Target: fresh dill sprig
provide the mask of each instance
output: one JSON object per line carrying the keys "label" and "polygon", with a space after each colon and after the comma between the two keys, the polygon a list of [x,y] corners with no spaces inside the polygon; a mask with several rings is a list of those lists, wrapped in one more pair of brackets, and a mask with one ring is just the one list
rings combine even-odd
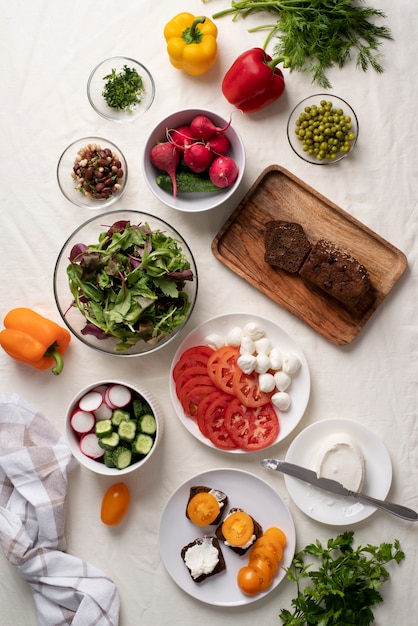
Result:
{"label": "fresh dill sprig", "polygon": [[109,106],[113,108],[123,110],[128,112],[132,112],[135,106],[141,102],[145,89],[142,78],[138,73],[136,69],[124,65],[122,71],[118,73],[113,68],[111,73],[104,77],[103,80],[107,81],[103,90],[102,94]]}

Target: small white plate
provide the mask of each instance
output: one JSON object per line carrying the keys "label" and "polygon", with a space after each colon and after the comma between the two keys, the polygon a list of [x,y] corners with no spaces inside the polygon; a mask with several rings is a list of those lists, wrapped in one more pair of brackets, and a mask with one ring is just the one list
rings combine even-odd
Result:
{"label": "small white plate", "polygon": [[[278,494],[267,482],[246,471],[225,468],[206,471],[191,478],[178,487],[166,503],[161,516],[159,528],[159,544],[161,557],[165,567],[173,580],[183,591],[196,599],[208,604],[225,607],[249,604],[264,597],[279,585],[286,575],[284,568],[289,567],[294,556],[296,537],[294,523],[287,506]],[[221,547],[226,563],[226,571],[212,577],[201,583],[194,583],[181,557],[181,548],[197,538],[214,533],[214,527],[200,528],[186,518],[185,513],[191,486],[204,485],[222,490],[229,498],[228,508],[235,507],[242,508],[256,519],[264,529],[274,526],[281,528],[286,535],[287,541],[280,567],[271,587],[266,591],[255,596],[247,596],[241,592],[237,584],[237,576],[239,569],[248,563],[248,556],[240,556],[226,547]]]}
{"label": "small white plate", "polygon": [[[287,461],[312,469],[315,467],[315,458],[319,448],[327,437],[333,434],[343,433],[355,439],[363,454],[365,461],[365,478],[362,490],[366,494],[379,499],[385,499],[390,489],[392,478],[392,464],[388,451],[382,442],[377,436],[362,425],[354,421],[342,419],[325,419],[313,424],[305,429],[297,436],[289,447],[286,457]],[[285,476],[285,483],[290,495],[297,506],[306,514],[313,519],[329,525],[347,525],[359,522],[367,518],[375,511],[376,507],[363,504],[353,499],[340,496],[324,491],[290,476]]]}
{"label": "small white plate", "polygon": [[[208,335],[215,334],[226,337],[229,331],[236,327],[243,329],[247,323],[255,322],[264,330],[266,335],[272,342],[273,346],[278,348],[284,353],[295,353],[299,358],[302,364],[300,369],[294,376],[288,391],[291,397],[291,405],[288,410],[279,414],[280,431],[273,445],[283,440],[296,428],[303,416],[309,399],[310,391],[310,372],[305,356],[299,346],[291,336],[277,324],[263,317],[255,315],[242,313],[233,313],[213,318],[203,323],[193,330],[184,340],[177,350],[171,365],[169,385],[171,400],[178,416],[185,427],[195,438],[211,448],[218,449],[209,439],[202,435],[195,420],[185,415],[177,396],[173,376],[173,370],[175,365],[184,351],[191,347],[205,344],[205,339]],[[239,449],[225,451],[237,454],[250,454]]]}

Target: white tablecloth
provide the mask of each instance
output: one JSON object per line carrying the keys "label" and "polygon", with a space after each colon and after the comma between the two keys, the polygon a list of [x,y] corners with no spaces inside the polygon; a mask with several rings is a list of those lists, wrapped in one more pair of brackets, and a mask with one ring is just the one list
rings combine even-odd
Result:
{"label": "white tablecloth", "polygon": [[[234,122],[246,145],[247,167],[239,192],[224,206],[212,212],[189,214],[174,211],[158,203],[146,186],[141,169],[142,148],[152,125],[170,112],[187,107],[203,107],[229,118],[231,108],[220,92],[220,80],[234,59],[245,49],[264,44],[264,33],[247,33],[247,29],[262,22],[261,16],[233,23],[229,17],[219,20],[219,57],[215,67],[201,78],[191,78],[169,65],[162,32],[166,22],[182,9],[209,15],[230,5],[227,0],[195,0],[147,2],[55,2],[51,0],[1,1],[2,33],[0,41],[1,93],[1,246],[0,317],[13,307],[27,306],[60,323],[51,285],[55,260],[67,236],[93,213],[71,205],[62,195],[56,182],[56,165],[61,152],[72,140],[89,135],[105,136],[121,147],[130,167],[128,187],[117,207],[144,210],[164,218],[180,231],[193,249],[200,275],[199,296],[188,330],[215,315],[237,311],[260,314],[276,321],[299,342],[309,363],[313,385],[309,405],[296,433],[322,418],[345,418],[361,422],[384,442],[392,458],[393,476],[390,498],[417,509],[418,433],[416,426],[418,339],[416,304],[418,296],[416,233],[418,229],[417,196],[418,181],[416,104],[418,100],[417,35],[418,6],[415,0],[369,2],[387,12],[387,22],[395,38],[382,46],[384,74],[364,73],[352,66],[329,72],[333,93],[349,101],[359,116],[360,134],[355,153],[336,167],[318,167],[304,163],[291,151],[286,136],[286,123],[291,107],[304,97],[320,91],[305,75],[285,72],[287,90],[279,102],[257,115],[234,115]],[[126,478],[133,497],[127,522],[113,530],[100,523],[101,498],[110,481],[78,468],[70,474],[66,530],[68,552],[85,559],[106,572],[117,584],[121,601],[121,625],[163,626],[168,623],[202,626],[212,623],[246,626],[256,623],[279,625],[278,611],[289,604],[296,590],[287,580],[265,599],[245,607],[217,608],[191,599],[170,578],[161,562],[156,531],[162,509],[170,494],[187,478],[209,468],[234,467],[250,471],[274,485],[290,508],[296,527],[298,549],[317,538],[326,539],[339,530],[311,520],[294,505],[280,476],[267,474],[252,457],[226,455],[199,444],[184,428],[174,412],[168,393],[168,371],[180,338],[163,350],[138,360],[101,356],[74,339],[67,354],[65,370],[59,378],[19,364],[0,353],[0,391],[22,395],[63,433],[66,406],[82,386],[110,376],[141,383],[157,396],[163,407],[166,423],[164,441],[149,469]],[[210,242],[265,166],[279,163],[404,252],[409,260],[405,275],[352,344],[342,348],[331,343],[241,279],[213,257]],[[89,105],[85,89],[90,71],[98,62],[116,54],[138,59],[149,68],[156,82],[156,100],[147,115],[131,124],[116,124],[100,118]],[[384,604],[376,609],[377,625],[413,624],[418,611],[416,548],[417,526],[379,511],[355,527],[356,541],[374,543],[399,538],[407,560],[392,569],[391,581],[383,588]],[[37,622],[30,590],[4,556],[0,555],[1,624],[31,626]],[[273,450],[274,456],[284,457],[292,436]]]}

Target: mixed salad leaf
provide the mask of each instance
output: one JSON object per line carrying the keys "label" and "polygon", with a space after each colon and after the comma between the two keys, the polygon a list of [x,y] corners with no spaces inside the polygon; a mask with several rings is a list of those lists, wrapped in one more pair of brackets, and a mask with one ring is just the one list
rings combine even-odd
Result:
{"label": "mixed salad leaf", "polygon": [[99,235],[98,243],[87,245],[83,243],[76,244],[71,250],[67,272],[70,289],[74,299],[71,306],[77,307],[86,319],[86,325],[81,331],[83,335],[93,335],[100,339],[115,338],[118,342],[115,348],[119,351],[126,350],[141,340],[155,345],[164,336],[183,324],[191,305],[191,300],[184,290],[186,282],[195,279],[189,260],[177,240],[159,230],[152,230],[146,222],[135,225],[123,220],[115,223]]}

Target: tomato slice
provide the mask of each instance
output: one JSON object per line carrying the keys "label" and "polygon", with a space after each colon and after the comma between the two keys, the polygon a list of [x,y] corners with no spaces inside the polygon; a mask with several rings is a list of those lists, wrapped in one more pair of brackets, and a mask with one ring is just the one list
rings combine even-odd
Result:
{"label": "tomato slice", "polygon": [[232,384],[233,392],[235,395],[244,406],[251,407],[259,407],[269,403],[273,392],[270,393],[262,392],[259,387],[258,380],[258,374],[254,372],[250,374],[246,374],[237,367],[234,373]]}
{"label": "tomato slice", "polygon": [[[205,424],[205,417],[206,411],[209,405],[215,400],[220,399],[220,397],[225,396],[223,392],[214,387],[212,391],[208,394],[201,398],[198,404],[195,417],[200,431],[205,437],[209,438],[209,434]],[[229,396],[227,398],[229,401]]]}
{"label": "tomato slice", "polygon": [[207,365],[208,374],[215,385],[223,391],[232,395],[234,394],[233,385],[234,372],[238,369],[237,362],[240,353],[237,347],[227,345],[215,350],[213,354],[209,357]]}
{"label": "tomato slice", "polygon": [[229,404],[225,412],[224,423],[226,428],[237,445],[245,451],[253,451],[260,450],[274,443],[279,433],[279,421],[276,413],[271,403],[258,407],[249,407],[245,406],[235,397]]}
{"label": "tomato slice", "polygon": [[254,531],[254,523],[250,515],[243,511],[235,511],[226,517],[222,525],[222,533],[224,537],[231,545],[240,547],[248,543],[253,535]]}
{"label": "tomato slice", "polygon": [[173,379],[176,381],[180,373],[195,365],[202,365],[206,367],[208,358],[215,351],[207,345],[200,345],[198,346],[194,346],[184,351],[177,362],[173,369]]}
{"label": "tomato slice", "polygon": [[261,588],[260,575],[258,571],[254,568],[248,565],[241,568],[238,572],[237,579],[237,583],[241,591],[246,595],[253,596],[261,592]]}
{"label": "tomato slice", "polygon": [[207,374],[207,366],[203,364],[198,364],[187,368],[180,372],[175,380],[176,390],[177,395],[179,395],[179,392],[182,387],[187,381],[196,376],[206,376],[209,378]]}
{"label": "tomato slice", "polygon": [[232,397],[225,393],[215,398],[206,408],[203,419],[204,421],[204,428],[210,441],[217,447],[224,450],[230,450],[235,449],[238,447],[236,443],[232,438],[224,423],[225,416],[225,412],[232,399]]}
{"label": "tomato slice", "polygon": [[209,385],[214,388],[212,381],[206,373],[202,373],[183,379],[183,383],[180,383],[180,376],[176,384],[176,392],[179,399],[182,404],[182,399],[189,391],[198,386]]}
{"label": "tomato slice", "polygon": [[196,383],[188,389],[184,391],[179,399],[185,414],[191,417],[196,417],[197,412],[197,408],[200,402],[204,397],[212,392],[215,388],[211,383],[207,383],[209,384],[203,382],[199,384],[195,381],[192,382]]}
{"label": "tomato slice", "polygon": [[191,498],[187,506],[187,513],[190,520],[198,526],[206,526],[211,524],[218,517],[220,509],[219,502],[214,495],[208,492],[199,492]]}

